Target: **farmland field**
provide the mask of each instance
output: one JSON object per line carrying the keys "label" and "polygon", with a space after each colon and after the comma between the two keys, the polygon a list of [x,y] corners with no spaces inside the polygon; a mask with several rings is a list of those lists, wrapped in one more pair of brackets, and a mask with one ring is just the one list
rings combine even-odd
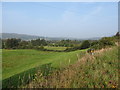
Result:
{"label": "farmland field", "polygon": [[41,66],[42,65],[51,63],[51,67],[57,68],[61,67],[65,67],[70,64],[74,63],[77,59],[77,54],[79,54],[79,57],[82,57],[84,54],[86,50],[79,50],[71,52],[51,52],[45,51],[31,50],[33,49],[26,50],[20,49],[18,50],[3,50],[2,53],[3,56],[2,57],[3,61],[2,62],[3,73],[2,71],[3,78],[2,78],[3,80],[13,76],[17,74],[21,73],[30,69]]}
{"label": "farmland field", "polygon": [[50,50],[65,50],[67,48],[65,47],[56,47],[48,46],[50,47],[46,46],[43,48]]}

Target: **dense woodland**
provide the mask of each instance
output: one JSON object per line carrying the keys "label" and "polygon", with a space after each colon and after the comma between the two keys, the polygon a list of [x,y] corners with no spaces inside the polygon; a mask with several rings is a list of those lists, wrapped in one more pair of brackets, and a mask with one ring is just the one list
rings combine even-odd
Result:
{"label": "dense woodland", "polygon": [[119,41],[118,40],[120,35],[118,31],[116,34],[117,35],[115,35],[111,37],[104,37],[99,40],[86,40],[82,41],[76,40],[68,40],[70,39],[65,40],[53,41],[55,40],[47,41],[48,40],[37,38],[39,39],[27,41],[19,39],[14,38],[8,39],[0,39],[0,41],[2,44],[1,48],[4,49],[34,49],[48,51],[48,50],[43,47],[46,46],[51,47],[49,46],[56,47],[67,47],[67,49],[63,51],[71,51],[89,48],[98,49],[104,48],[106,47],[115,45],[115,42]]}

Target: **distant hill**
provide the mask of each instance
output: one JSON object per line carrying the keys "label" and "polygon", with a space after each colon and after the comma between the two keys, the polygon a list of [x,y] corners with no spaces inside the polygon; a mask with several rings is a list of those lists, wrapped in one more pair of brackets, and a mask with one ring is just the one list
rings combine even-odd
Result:
{"label": "distant hill", "polygon": [[59,37],[45,37],[41,36],[29,35],[24,34],[10,33],[0,33],[0,37],[2,37],[2,39],[14,38],[18,38],[24,40],[31,40],[41,38],[41,39],[50,40],[61,40],[65,39],[76,40],[96,40],[100,39],[100,37],[92,38],[85,38],[83,39],[73,38]]}
{"label": "distant hill", "polygon": [[103,37],[95,37],[91,38],[85,38],[88,40],[98,40],[102,38]]}
{"label": "distant hill", "polygon": [[2,39],[15,38],[19,38],[23,40],[30,40],[40,38],[45,38],[43,37],[31,35],[21,34],[11,33],[0,33],[0,37],[1,35],[2,34]]}
{"label": "distant hill", "polygon": [[30,35],[24,34],[10,33],[0,33],[0,37],[2,37],[2,39],[14,38],[18,38],[24,40],[32,40],[40,38],[42,39],[49,40],[58,40],[67,39],[69,38],[59,37],[46,37],[40,36]]}

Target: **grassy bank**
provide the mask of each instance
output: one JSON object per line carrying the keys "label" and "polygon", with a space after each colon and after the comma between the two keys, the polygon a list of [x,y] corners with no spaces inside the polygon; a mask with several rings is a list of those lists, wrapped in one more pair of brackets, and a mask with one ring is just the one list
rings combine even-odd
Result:
{"label": "grassy bank", "polygon": [[[20,78],[24,76],[24,80],[25,78],[28,82],[28,77],[32,76],[28,74],[34,74],[37,70],[38,68],[45,69],[42,71],[46,70],[46,65],[52,68],[57,69],[64,67],[68,66],[67,65],[75,63],[78,59],[77,54],[78,56],[78,53],[81,58],[84,54],[86,50],[81,50],[70,52],[49,52],[45,51],[31,50],[24,50],[20,49],[22,50],[3,50],[2,52],[3,54],[2,59],[3,57],[2,66],[3,70],[2,74],[3,76],[2,80],[3,78],[3,83],[4,83],[3,85],[7,86],[7,85],[11,86],[12,82],[14,84],[16,84],[17,80],[22,79]],[[11,83],[9,81],[10,79]],[[12,79],[13,81],[13,82],[11,81]],[[15,81],[16,78],[16,83]]]}
{"label": "grassy bank", "polygon": [[118,47],[112,47],[114,48],[104,49],[94,52],[96,53],[92,56],[88,54],[87,53],[84,57],[80,58],[79,59],[75,64],[71,65],[66,68],[55,72],[48,76],[45,76],[40,73],[40,72],[36,74],[36,76],[34,80],[27,85],[21,87],[27,87],[31,88],[33,87],[40,88],[42,87],[47,88],[45,87],[50,88],[50,87],[53,88],[117,88],[118,86]]}

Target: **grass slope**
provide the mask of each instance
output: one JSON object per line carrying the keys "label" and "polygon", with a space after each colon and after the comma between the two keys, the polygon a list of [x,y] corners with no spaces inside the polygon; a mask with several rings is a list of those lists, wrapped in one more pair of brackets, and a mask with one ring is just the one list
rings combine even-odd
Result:
{"label": "grass slope", "polygon": [[110,49],[105,49],[98,51],[97,50],[93,57],[92,55],[86,54],[84,57],[80,58],[79,59],[75,64],[71,65],[63,70],[60,70],[55,72],[48,76],[41,75],[43,74],[41,72],[37,73],[35,78],[34,78],[32,82],[25,86],[24,87],[32,88],[33,87],[40,88],[42,87],[47,88],[51,87],[52,88],[117,88],[118,86],[118,47],[114,47]]}
{"label": "grass slope", "polygon": [[[64,67],[65,67],[70,64],[73,64],[77,59],[77,54],[79,54],[82,58],[83,54],[84,56],[85,50],[81,51],[80,50],[71,52],[49,52],[45,51],[29,50],[3,50],[2,53],[3,57],[2,55],[3,62],[2,60],[2,68],[3,72],[2,73],[3,77],[2,79],[4,80],[9,78],[13,76],[16,78],[18,78],[19,74],[23,72],[26,72],[26,70],[29,74],[29,70],[33,68],[34,68],[47,64],[51,64],[50,68],[51,67],[55,68]],[[16,74],[17,76],[17,77],[15,76]],[[5,83],[7,82],[6,80]]]}

